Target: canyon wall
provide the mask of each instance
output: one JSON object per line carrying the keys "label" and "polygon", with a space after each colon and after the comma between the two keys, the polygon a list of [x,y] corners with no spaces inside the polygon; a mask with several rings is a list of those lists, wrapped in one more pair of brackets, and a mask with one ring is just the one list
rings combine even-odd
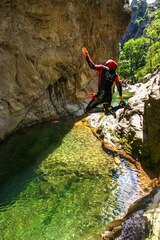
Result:
{"label": "canyon wall", "polygon": [[67,114],[78,114],[79,111],[83,112],[85,102],[84,100],[86,92],[92,90],[96,83],[88,81],[93,79],[93,73],[90,71],[84,58],[81,54],[81,48],[84,46],[88,49],[93,59],[98,63],[102,63],[109,58],[118,59],[118,47],[119,41],[129,21],[131,15],[128,6],[128,2],[124,0],[113,0],[111,5],[110,0],[84,0],[80,1],[74,0],[70,1],[66,0],[27,0],[23,1],[19,0],[2,0],[0,3],[0,139],[2,139],[16,129],[28,125],[47,120],[58,118]]}

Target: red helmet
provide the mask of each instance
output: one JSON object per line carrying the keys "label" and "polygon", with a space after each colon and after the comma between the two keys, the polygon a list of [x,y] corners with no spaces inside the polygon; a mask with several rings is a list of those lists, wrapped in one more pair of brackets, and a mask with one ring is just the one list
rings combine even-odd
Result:
{"label": "red helmet", "polygon": [[110,69],[116,70],[118,66],[118,64],[113,60],[109,60],[104,64]]}

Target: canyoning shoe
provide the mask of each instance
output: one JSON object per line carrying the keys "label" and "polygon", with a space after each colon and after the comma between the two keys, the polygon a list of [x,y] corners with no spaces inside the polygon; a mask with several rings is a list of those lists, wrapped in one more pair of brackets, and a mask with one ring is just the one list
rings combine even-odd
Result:
{"label": "canyoning shoe", "polygon": [[121,100],[119,104],[119,108],[120,107],[122,108],[126,106],[126,102],[123,100]]}
{"label": "canyoning shoe", "polygon": [[125,109],[132,110],[131,106],[128,104],[126,104],[125,107]]}
{"label": "canyoning shoe", "polygon": [[110,112],[114,117],[115,118],[116,118],[116,114],[112,107],[111,106]]}
{"label": "canyoning shoe", "polygon": [[116,114],[115,111],[114,111],[112,106],[110,106],[106,109],[104,109],[105,115],[110,115],[110,114],[114,116],[114,118],[116,118]]}

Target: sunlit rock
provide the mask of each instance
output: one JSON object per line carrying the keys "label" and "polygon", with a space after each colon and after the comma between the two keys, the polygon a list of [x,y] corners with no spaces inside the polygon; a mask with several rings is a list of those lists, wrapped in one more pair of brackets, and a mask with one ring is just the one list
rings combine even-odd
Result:
{"label": "sunlit rock", "polygon": [[[132,109],[133,110],[126,110],[122,109],[117,112],[117,118],[115,119],[111,116],[101,115],[101,118],[95,114],[93,119],[92,114],[89,118],[89,123],[94,127],[101,128],[101,134],[103,134],[104,140],[113,146],[121,147],[123,148],[126,144],[132,148],[132,152],[136,153],[139,157],[145,159],[145,161],[150,163],[152,167],[159,169],[158,165],[160,161],[160,113],[160,77],[158,69],[153,75],[151,79],[145,84],[141,83],[139,87],[133,96],[128,102]],[[93,123],[97,117],[96,124]]]}
{"label": "sunlit rock", "polygon": [[149,206],[147,210],[144,215],[145,220],[147,221],[149,226],[150,226],[149,236],[150,237],[146,239],[157,240],[158,240],[160,236],[160,190],[154,197],[153,201],[152,202]]}

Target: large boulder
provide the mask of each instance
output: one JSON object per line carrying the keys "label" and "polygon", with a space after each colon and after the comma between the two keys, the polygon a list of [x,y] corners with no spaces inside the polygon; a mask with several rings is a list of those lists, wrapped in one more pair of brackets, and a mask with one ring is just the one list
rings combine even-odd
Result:
{"label": "large boulder", "polygon": [[118,131],[120,135],[126,138],[132,147],[133,151],[141,155],[144,159],[148,160],[153,163],[153,166],[158,166],[160,163],[160,116],[160,80],[159,69],[151,78],[147,83],[140,86],[136,91],[133,97],[129,99],[129,103],[133,109],[130,111],[126,111],[122,118],[119,119]]}
{"label": "large boulder", "polygon": [[130,14],[127,10],[128,6],[127,0],[113,0],[111,5],[109,0],[104,1],[100,0],[96,1],[88,0],[77,1],[59,0],[45,0],[27,0],[23,1],[17,0],[2,0],[0,3],[0,98],[0,139],[14,130],[19,127],[37,122],[59,117],[60,115],[71,114],[83,110],[83,104],[81,104],[87,90],[92,90],[94,84],[89,84],[87,79],[92,79],[91,71],[89,71],[84,58],[81,54],[81,47],[86,46],[95,61],[102,62],[109,58],[118,59],[118,45],[120,38],[128,23],[130,18]]}

